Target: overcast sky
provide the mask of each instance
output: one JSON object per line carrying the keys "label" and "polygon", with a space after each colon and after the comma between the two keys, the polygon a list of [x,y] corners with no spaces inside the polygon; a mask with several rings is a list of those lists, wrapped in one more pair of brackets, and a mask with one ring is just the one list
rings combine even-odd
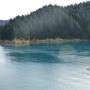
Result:
{"label": "overcast sky", "polygon": [[35,10],[45,5],[52,4],[54,5],[55,4],[59,5],[64,6],[76,3],[87,1],[90,1],[88,0],[0,0],[0,19],[3,19],[4,20],[12,18],[18,15],[26,14],[30,13],[30,12]]}

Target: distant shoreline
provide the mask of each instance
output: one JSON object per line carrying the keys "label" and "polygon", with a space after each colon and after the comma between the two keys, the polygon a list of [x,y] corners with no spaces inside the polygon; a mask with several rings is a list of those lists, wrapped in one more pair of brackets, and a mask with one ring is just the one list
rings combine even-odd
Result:
{"label": "distant shoreline", "polygon": [[73,42],[86,41],[90,41],[90,40],[86,39],[65,39],[57,38],[55,39],[50,39],[36,40],[23,40],[25,39],[21,40],[19,39],[13,40],[9,41],[11,40],[0,40],[0,45],[18,45],[16,46],[21,45],[26,45],[39,44],[57,44],[64,43]]}

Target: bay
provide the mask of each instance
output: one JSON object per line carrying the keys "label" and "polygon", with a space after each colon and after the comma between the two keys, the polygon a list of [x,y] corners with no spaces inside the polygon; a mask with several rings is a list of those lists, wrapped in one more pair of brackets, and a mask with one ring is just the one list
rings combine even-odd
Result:
{"label": "bay", "polygon": [[42,44],[27,46],[0,46],[0,90],[90,90],[90,42],[85,42],[81,41],[83,42],[77,42],[57,44]]}

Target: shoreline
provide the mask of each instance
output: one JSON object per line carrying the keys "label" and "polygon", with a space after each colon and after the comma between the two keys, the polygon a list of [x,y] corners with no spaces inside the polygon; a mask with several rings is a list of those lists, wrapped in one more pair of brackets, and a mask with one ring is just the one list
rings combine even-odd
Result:
{"label": "shoreline", "polygon": [[54,39],[48,39],[38,40],[40,39],[34,40],[27,40],[21,39],[23,40],[18,39],[12,40],[0,40],[0,45],[14,45],[19,46],[26,45],[39,44],[58,44],[62,43],[75,42],[86,41],[90,41],[90,40],[86,39],[63,39],[58,38]]}

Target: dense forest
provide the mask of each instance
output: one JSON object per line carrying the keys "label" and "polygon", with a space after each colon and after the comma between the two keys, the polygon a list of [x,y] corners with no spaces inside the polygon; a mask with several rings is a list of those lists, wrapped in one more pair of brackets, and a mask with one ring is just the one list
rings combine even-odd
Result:
{"label": "dense forest", "polygon": [[63,7],[55,5],[51,5],[45,6],[39,9],[34,12],[33,12],[28,15],[17,16],[13,19],[10,19],[8,23],[2,26],[1,24],[0,29],[0,39],[3,40],[8,40],[19,39],[32,40],[39,39],[39,40],[51,38],[54,39],[56,38],[69,39],[77,38],[82,39],[90,39],[90,1],[86,2],[85,2],[78,4],[72,5],[65,7]]}

